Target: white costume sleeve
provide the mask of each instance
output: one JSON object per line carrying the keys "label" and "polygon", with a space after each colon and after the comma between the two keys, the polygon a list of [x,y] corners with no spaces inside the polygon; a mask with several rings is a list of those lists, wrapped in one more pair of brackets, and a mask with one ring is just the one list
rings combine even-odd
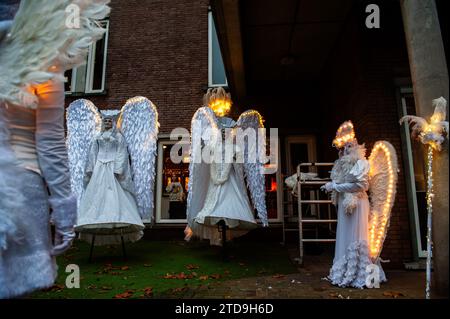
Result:
{"label": "white costume sleeve", "polygon": [[369,170],[370,168],[369,164],[367,160],[358,160],[350,172],[350,177],[349,179],[351,182],[342,183],[338,184],[333,182],[333,188],[336,192],[341,193],[351,193],[358,192],[367,191],[369,186],[368,177]]}
{"label": "white costume sleeve", "polygon": [[46,182],[50,192],[50,202],[53,209],[53,220],[58,227],[70,227],[74,225],[76,217],[76,202],[75,197],[71,195],[70,178],[67,153],[65,142],[64,119],[64,86],[62,82],[58,81],[48,81],[35,87],[35,93],[39,100],[38,107],[36,113],[36,147],[39,163],[43,177]]}

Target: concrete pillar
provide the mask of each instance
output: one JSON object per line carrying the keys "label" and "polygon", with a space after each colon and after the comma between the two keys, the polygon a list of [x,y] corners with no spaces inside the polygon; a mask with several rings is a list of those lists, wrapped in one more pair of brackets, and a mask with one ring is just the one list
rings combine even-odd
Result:
{"label": "concrete pillar", "polygon": [[[444,49],[435,1],[431,0],[401,0],[401,7],[413,86],[417,115],[429,119],[433,112],[432,100],[442,96],[449,102],[449,81]],[[434,167],[434,190],[436,195],[433,202],[433,240],[434,246],[433,257],[432,292],[434,296],[448,296],[449,276],[449,193],[448,189],[449,173],[448,142],[445,142],[442,152],[435,152]],[[447,121],[448,119],[448,105],[447,107]]]}

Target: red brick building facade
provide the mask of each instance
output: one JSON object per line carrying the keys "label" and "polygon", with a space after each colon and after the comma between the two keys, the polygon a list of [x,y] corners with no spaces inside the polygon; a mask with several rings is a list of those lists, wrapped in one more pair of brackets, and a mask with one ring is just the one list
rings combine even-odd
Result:
{"label": "red brick building facade", "polygon": [[[397,197],[382,257],[392,261],[387,267],[402,267],[403,263],[424,255],[417,243],[420,236],[417,232],[422,226],[411,210],[411,197],[408,193],[408,155],[402,130],[398,123],[404,94],[412,87],[400,7],[396,1],[384,7],[383,26],[380,30],[368,30],[361,19],[364,8],[359,1],[343,1],[342,7],[333,7],[333,1],[325,1],[328,6],[315,6],[313,1],[282,1],[281,5],[271,6],[270,1],[240,1],[238,7],[238,28],[229,28],[233,21],[227,14],[224,1],[192,0],[114,0],[111,4],[103,91],[91,94],[73,92],[68,95],[67,104],[79,97],[91,99],[99,108],[120,108],[128,98],[138,95],[146,96],[157,106],[159,114],[161,141],[166,141],[171,130],[176,127],[189,128],[192,115],[201,104],[202,97],[210,82],[210,32],[208,28],[209,6],[212,6],[229,85],[237,112],[250,108],[258,109],[265,119],[266,126],[279,128],[281,165],[274,185],[280,189],[285,176],[293,173],[288,154],[290,138],[309,137],[314,147],[314,156],[309,154],[311,160],[322,162],[333,161],[337,155],[330,145],[339,124],[347,119],[354,122],[358,139],[370,150],[376,140],[386,139],[397,149],[400,170]],[[271,230],[255,231],[256,236],[278,238],[285,208],[281,202],[286,200],[281,189],[277,191]],[[177,173],[180,178],[185,178],[186,168],[169,167],[164,158],[160,160],[157,197],[163,197],[168,174]],[[179,217],[172,220],[155,211],[157,223],[178,226],[185,224]],[[164,201],[157,198],[156,210],[164,210]],[[160,147],[158,157],[163,156],[166,145]],[[292,14],[296,9],[301,13],[296,16]]]}

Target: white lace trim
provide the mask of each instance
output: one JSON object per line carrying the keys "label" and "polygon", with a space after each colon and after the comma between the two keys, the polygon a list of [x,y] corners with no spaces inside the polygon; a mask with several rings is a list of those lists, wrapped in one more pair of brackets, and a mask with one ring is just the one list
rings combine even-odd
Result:
{"label": "white lace trim", "polygon": [[372,263],[369,257],[369,251],[367,242],[363,240],[361,241],[355,241],[348,246],[346,254],[334,263],[330,271],[328,278],[332,284],[341,287],[347,287],[364,288],[367,276],[366,269],[367,266]]}

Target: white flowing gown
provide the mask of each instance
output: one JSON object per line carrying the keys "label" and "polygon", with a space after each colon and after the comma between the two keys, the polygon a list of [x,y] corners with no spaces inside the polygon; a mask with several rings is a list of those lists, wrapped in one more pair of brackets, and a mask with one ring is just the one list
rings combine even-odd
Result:
{"label": "white flowing gown", "polygon": [[[348,287],[363,288],[366,284],[366,280],[367,276],[366,267],[372,263],[369,254],[369,249],[368,245],[369,239],[368,227],[370,207],[367,192],[369,185],[368,177],[369,169],[369,162],[364,159],[360,159],[355,164],[345,178],[345,182],[341,183],[336,183],[334,189],[337,195],[338,216],[336,240],[335,253],[333,264],[328,277],[332,284],[342,287]],[[356,206],[351,214],[347,214],[344,202],[344,193],[352,193],[357,199]],[[386,278],[382,269],[380,266],[380,280],[385,282]]]}
{"label": "white flowing gown", "polygon": [[124,139],[121,133],[113,129],[101,133],[91,145],[86,171],[86,187],[81,199],[76,230],[81,233],[80,238],[90,241],[95,233],[95,245],[119,244],[122,236],[125,241],[136,241],[142,237],[144,228],[133,193],[133,186],[130,173],[129,157]]}
{"label": "white flowing gown", "polygon": [[[257,226],[249,200],[246,186],[244,182],[243,164],[239,163],[216,163],[214,162],[210,164],[210,179],[205,202],[203,207],[195,219],[196,225],[194,231],[201,237],[210,240],[211,245],[221,245],[221,234],[218,232],[217,223],[222,220],[225,222],[229,229],[227,233],[228,238],[232,238],[241,236]],[[221,151],[218,144],[215,152]]]}

